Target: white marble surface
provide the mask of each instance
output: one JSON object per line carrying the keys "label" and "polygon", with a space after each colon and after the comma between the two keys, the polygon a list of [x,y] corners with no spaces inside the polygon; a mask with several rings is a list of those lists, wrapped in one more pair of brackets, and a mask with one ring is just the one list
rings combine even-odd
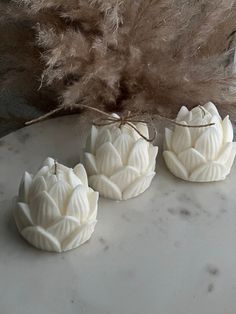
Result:
{"label": "white marble surface", "polygon": [[88,243],[77,249],[63,254],[46,253],[35,249],[27,244],[18,233],[12,218],[11,198],[16,194],[22,173],[26,169],[34,172],[44,157],[51,156],[70,166],[77,164],[83,143],[84,133],[88,132],[85,122],[81,123],[78,116],[69,116],[41,123],[18,131],[0,140],[0,313],[7,314],[150,314],[235,314],[236,294],[236,164],[234,164],[231,175],[223,182],[202,184],[185,182],[172,176],[166,169],[160,156],[157,165],[157,174],[150,188],[142,195],[134,199],[122,202],[100,199],[99,205],[98,222],[94,235]]}

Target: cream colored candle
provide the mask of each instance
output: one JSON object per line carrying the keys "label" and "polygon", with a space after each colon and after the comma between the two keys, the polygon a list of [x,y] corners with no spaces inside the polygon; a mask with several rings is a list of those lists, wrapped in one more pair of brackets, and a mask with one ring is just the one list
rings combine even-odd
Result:
{"label": "cream colored candle", "polygon": [[20,185],[17,205],[14,212],[15,220],[19,231],[24,238],[32,245],[42,250],[60,252],[69,250],[78,247],[90,238],[96,225],[98,194],[88,187],[87,175],[84,167],[80,164],[73,169],[69,168],[57,163],[51,158],[47,158],[40,170],[34,175],[25,172]]}
{"label": "cream colored candle", "polygon": [[[85,167],[87,171],[89,179],[89,184],[104,197],[116,200],[125,200],[136,196],[144,192],[150,185],[155,173],[156,158],[159,148],[154,146],[143,138],[130,126],[126,124],[120,126],[118,122],[113,124],[99,127],[92,126],[91,132],[88,139],[85,151]],[[144,123],[138,123],[134,125],[140,133],[146,137],[149,137],[148,126]],[[120,118],[115,113],[113,117]]]}
{"label": "cream colored candle", "polygon": [[179,126],[175,126],[174,132],[168,129],[165,130],[165,149],[163,155],[167,166],[174,175],[185,180],[199,182],[207,182],[224,180],[230,172],[236,153],[236,144],[233,140],[233,128],[228,115],[222,120],[215,105],[210,102],[201,107],[196,107],[189,111],[184,105],[179,112],[176,121],[182,124],[189,125],[202,125],[214,123],[214,125],[200,128],[192,128]]}

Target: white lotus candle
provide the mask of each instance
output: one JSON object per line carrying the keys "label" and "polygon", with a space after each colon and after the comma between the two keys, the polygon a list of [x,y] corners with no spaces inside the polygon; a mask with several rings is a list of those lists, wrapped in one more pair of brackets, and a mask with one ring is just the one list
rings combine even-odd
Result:
{"label": "white lotus candle", "polygon": [[[156,158],[159,148],[154,146],[142,137],[141,134],[148,138],[149,134],[148,128],[145,123],[136,123],[135,126],[138,132],[128,124],[120,125],[118,122],[113,124],[99,127],[92,126],[91,132],[88,138],[85,153],[85,167],[87,171],[90,185],[103,196],[111,199],[120,200],[125,200],[136,196],[144,192],[150,185],[155,173]],[[114,114],[111,116],[119,119],[118,115]]]}
{"label": "white lotus candle", "polygon": [[222,121],[217,109],[213,103],[209,102],[202,107],[196,107],[189,111],[184,105],[179,112],[176,121],[185,125],[202,125],[214,123],[214,125],[200,128],[193,128],[176,126],[174,131],[167,129],[165,131],[165,149],[163,155],[167,166],[174,175],[182,179],[197,182],[206,182],[224,180],[230,172],[236,153],[236,144],[233,140],[233,127],[227,115]]}
{"label": "white lotus candle", "polygon": [[60,252],[69,250],[78,247],[90,238],[94,230],[96,224],[98,193],[88,187],[87,175],[84,167],[80,164],[73,169],[66,167],[62,164],[58,164],[52,159],[48,157],[44,163],[42,168],[33,176],[27,172],[23,175],[19,190],[18,202],[14,212],[15,219],[18,229],[23,237],[32,245],[42,250]]}

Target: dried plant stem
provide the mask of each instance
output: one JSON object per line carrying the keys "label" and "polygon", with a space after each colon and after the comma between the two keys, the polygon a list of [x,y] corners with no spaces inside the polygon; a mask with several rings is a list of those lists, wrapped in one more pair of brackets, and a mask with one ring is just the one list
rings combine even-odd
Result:
{"label": "dried plant stem", "polygon": [[25,125],[29,125],[39,122],[48,118],[54,114],[58,112],[63,110],[64,108],[62,107],[58,107],[60,108],[57,108],[47,113],[46,114],[39,117],[26,122],[25,121]]}
{"label": "dried plant stem", "polygon": [[[25,125],[30,125],[41,121],[46,119],[50,117],[56,113],[57,113],[65,109],[64,107],[60,107],[55,109],[54,109],[47,113],[39,117],[26,122],[25,121]],[[107,116],[107,117],[111,117],[111,115],[97,108],[92,107],[85,105],[79,104],[81,105],[77,104],[74,106],[81,108],[81,109],[85,108]]]}

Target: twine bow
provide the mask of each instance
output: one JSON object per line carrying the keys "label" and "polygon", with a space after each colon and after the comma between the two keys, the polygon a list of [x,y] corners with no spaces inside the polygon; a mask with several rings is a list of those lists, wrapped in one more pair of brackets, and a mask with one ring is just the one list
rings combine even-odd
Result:
{"label": "twine bow", "polygon": [[[125,125],[129,126],[133,129],[144,139],[148,142],[153,142],[156,138],[157,134],[157,130],[156,129],[152,124],[151,122],[144,120],[140,119],[138,114],[132,114],[132,116],[130,111],[129,111],[125,114],[118,116],[110,115],[105,112],[98,110],[104,115],[105,113],[106,117],[104,118],[98,118],[93,121],[93,125],[100,127],[100,126],[104,126],[109,125],[118,124],[119,129],[120,128]],[[152,127],[154,135],[150,138],[146,137],[144,134],[139,131],[137,127],[134,123],[143,123],[147,124]]]}

